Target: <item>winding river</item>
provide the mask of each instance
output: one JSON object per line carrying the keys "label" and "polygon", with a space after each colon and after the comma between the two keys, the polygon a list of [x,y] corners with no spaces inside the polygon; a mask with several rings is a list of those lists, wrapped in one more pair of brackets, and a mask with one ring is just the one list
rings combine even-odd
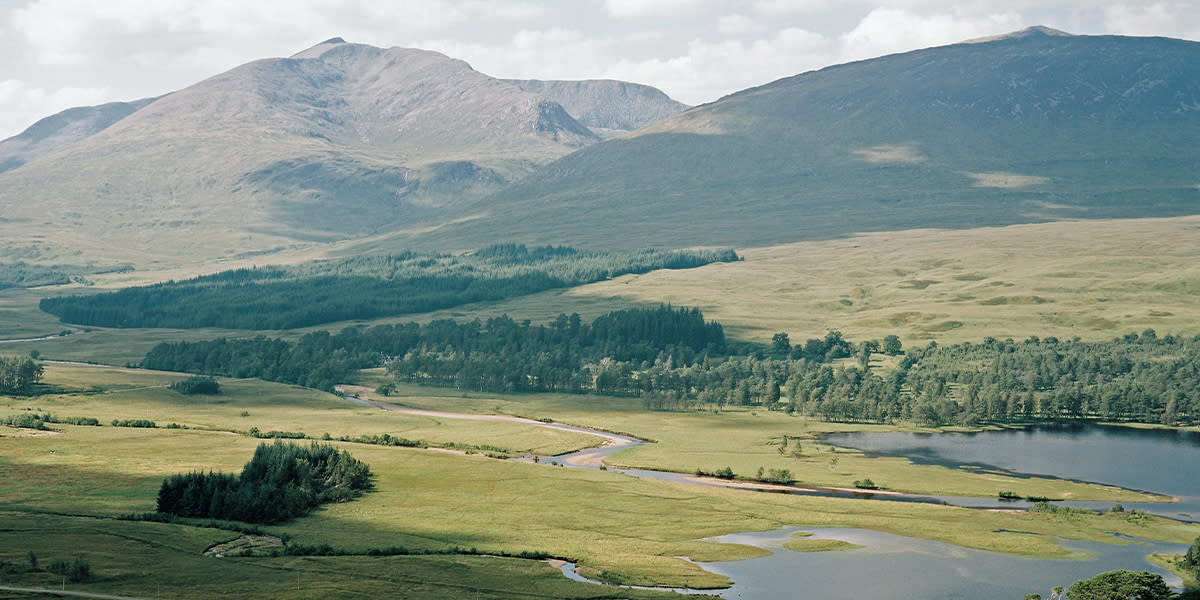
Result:
{"label": "winding river", "polygon": [[[760,600],[799,596],[824,599],[901,598],[1009,600],[1037,592],[1048,598],[1051,589],[1113,569],[1145,570],[1161,574],[1170,586],[1179,587],[1181,580],[1147,561],[1150,553],[1184,553],[1186,546],[1153,542],[1115,545],[1064,540],[1062,546],[1089,555],[1083,560],[1032,559],[963,548],[948,544],[860,529],[788,528],[773,531],[734,534],[717,537],[714,541],[752,545],[771,550],[771,556],[741,561],[705,563],[704,568],[730,577],[736,583],[728,590],[708,591],[729,599]],[[1200,435],[1103,428],[1036,428],[1019,431],[982,432],[977,434],[841,434],[825,436],[823,441],[877,455],[904,456],[916,462],[969,468],[978,467],[1099,482],[1180,496],[1182,503],[1129,505],[1189,521],[1200,507]],[[592,434],[605,438],[602,446],[540,460],[575,468],[599,468],[605,458],[623,449],[647,443],[637,438],[586,428],[514,417],[441,412],[368,402],[383,409],[426,416],[514,422]],[[798,553],[784,549],[782,545],[798,531],[812,533],[812,537],[845,540],[863,548],[832,552]],[[639,469],[608,469],[639,477],[701,485],[728,486],[728,482],[683,474]],[[991,508],[999,499],[900,495],[876,499],[935,502]],[[854,497],[862,494],[831,489],[788,489],[788,493]],[[564,575],[581,580],[569,563],[563,566]],[[1112,503],[1097,503],[1096,508],[1109,508]]]}

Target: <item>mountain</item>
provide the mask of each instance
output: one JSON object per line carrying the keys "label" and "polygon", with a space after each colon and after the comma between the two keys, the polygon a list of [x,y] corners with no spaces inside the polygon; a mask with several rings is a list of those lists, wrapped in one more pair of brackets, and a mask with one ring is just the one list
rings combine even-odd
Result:
{"label": "mountain", "polygon": [[[453,208],[532,172],[537,167],[599,139],[554,101],[470,69],[468,64],[434,52],[401,48],[381,49],[334,38],[293,56],[255,61],[161,98],[123,117],[92,117],[93,126],[79,128],[78,141],[0,174],[0,237],[9,256],[125,261],[139,264],[193,262],[335,240],[404,227],[452,212]],[[8,142],[27,137],[48,147],[66,135],[26,132]],[[115,116],[135,106],[131,104],[93,113]],[[60,123],[81,123],[88,120],[58,115]]]}
{"label": "mountain", "polygon": [[0,172],[14,169],[38,157],[58,151],[99,132],[153,102],[155,97],[129,102],[113,102],[97,106],[72,108],[39,120],[19,135],[0,141]]}
{"label": "mountain", "polygon": [[548,81],[536,80],[507,80],[528,92],[538,94],[557,102],[578,121],[602,137],[608,137],[637,129],[686,110],[688,106],[672,99],[660,90],[651,86],[614,80]]}
{"label": "mountain", "polygon": [[740,92],[567,155],[533,175],[485,199],[466,212],[479,217],[401,240],[410,245],[469,247],[496,240],[620,247],[712,245],[754,246],[842,236],[856,232],[927,228],[965,228],[1066,219],[1164,216],[1200,213],[1200,44],[1176,39],[1069,35],[1042,27],[1015,34],[871,59],[804,73]]}

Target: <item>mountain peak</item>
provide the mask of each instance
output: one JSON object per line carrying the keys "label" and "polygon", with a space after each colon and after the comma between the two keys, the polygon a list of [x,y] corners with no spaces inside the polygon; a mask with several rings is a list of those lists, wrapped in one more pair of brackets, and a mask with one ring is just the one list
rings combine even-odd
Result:
{"label": "mountain peak", "polygon": [[1036,25],[1021,30],[1009,33],[972,39],[964,43],[980,43],[1004,40],[1023,39],[1038,37],[1075,37],[1075,34],[1040,25]]}
{"label": "mountain peak", "polygon": [[318,58],[327,51],[335,47],[349,44],[343,38],[339,37],[333,37],[291,56],[291,58],[297,59],[312,58]]}

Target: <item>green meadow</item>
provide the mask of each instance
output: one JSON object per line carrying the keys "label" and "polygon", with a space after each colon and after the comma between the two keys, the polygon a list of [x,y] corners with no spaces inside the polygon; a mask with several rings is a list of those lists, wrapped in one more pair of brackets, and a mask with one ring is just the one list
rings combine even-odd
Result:
{"label": "green meadow", "polygon": [[609,466],[663,470],[682,473],[711,472],[728,467],[741,478],[752,478],[758,470],[787,469],[800,484],[853,489],[856,481],[869,479],[885,491],[938,495],[995,497],[1001,491],[1014,490],[1021,495],[1062,499],[1128,502],[1166,500],[1153,495],[1101,485],[1062,480],[1013,476],[1000,472],[952,469],[934,465],[918,465],[902,458],[869,458],[856,450],[836,447],[820,442],[819,434],[853,431],[895,431],[900,426],[835,423],[761,409],[734,407],[718,411],[646,412],[638,399],[541,394],[537,395],[458,395],[415,386],[400,386],[404,397],[394,401],[415,407],[466,412],[499,413],[555,421],[623,433],[656,442],[620,451],[607,460]]}
{"label": "green meadow", "polygon": [[[37,350],[49,358],[121,364],[137,362],[158,342],[258,335],[293,338],[312,330],[336,331],[349,326],[439,319],[483,319],[500,314],[541,323],[575,311],[587,319],[630,306],[653,306],[663,302],[701,308],[707,318],[721,321],[730,337],[767,343],[775,332],[788,332],[793,342],[839,330],[855,342],[897,334],[907,345],[981,340],[986,337],[1022,339],[1031,336],[1103,340],[1152,327],[1161,333],[1195,334],[1200,312],[1200,267],[1193,259],[1200,250],[1200,217],[1071,221],[962,230],[916,230],[862,234],[844,238],[737,250],[744,260],[684,270],[664,270],[501,301],[477,303],[418,315],[404,315],[368,321],[348,321],[289,331],[133,329],[89,328],[73,335],[44,341],[0,344],[0,351],[22,353]],[[0,291],[0,339],[51,336],[71,327],[36,309],[40,297],[82,292],[77,286]],[[149,283],[146,275],[116,274],[97,277],[97,288]],[[161,275],[181,278],[195,273],[171,272]]]}
{"label": "green meadow", "polygon": [[[1121,542],[1110,533],[1189,544],[1200,528],[1152,517],[981,511],[931,505],[794,496],[636,479],[613,471],[591,471],[490,459],[489,454],[550,456],[599,444],[594,436],[523,424],[410,415],[381,410],[310,389],[255,380],[222,380],[218,396],[182,396],[166,387],[185,375],[122,368],[49,362],[37,396],[0,398],[0,417],[28,412],[99,419],[101,427],[51,424],[48,433],[0,428],[0,585],[54,588],[62,578],[21,567],[31,550],[44,562],[86,555],[96,576],[90,583],[66,583],[67,589],[147,597],[209,598],[225,594],[253,598],[402,597],[421,598],[670,597],[668,593],[603,587],[569,581],[544,561],[498,557],[532,553],[576,561],[584,574],[607,582],[718,588],[730,582],[703,569],[703,562],[760,556],[764,549],[704,541],[715,535],[788,526],[859,527],[1032,557],[1068,557],[1057,539]],[[910,345],[1033,335],[1103,339],[1151,327],[1161,332],[1192,333],[1198,316],[1195,218],[1039,224],[964,231],[910,231],[738,251],[746,260],[685,271],[654,272],[568,289],[426,314],[316,327],[335,331],[349,325],[504,314],[541,321],[572,311],[589,318],[623,307],[663,302],[700,307],[736,338],[765,342],[777,331],[787,331],[794,342],[838,328],[852,341],[897,334]],[[903,459],[872,458],[820,442],[823,432],[888,430],[894,426],[838,424],[752,408],[702,412],[646,412],[640,400],[589,396],[479,394],[401,384],[396,395],[371,399],[419,408],[544,419],[637,435],[654,443],[619,452],[607,464],[691,473],[727,468],[746,479],[761,469],[788,470],[798,485],[850,488],[866,478],[886,492],[992,497],[1005,490],[1024,496],[1120,502],[1162,499],[1114,487],[915,464]],[[325,506],[307,517],[264,530],[303,546],[328,545],[346,556],[210,558],[202,550],[241,535],[231,528],[116,520],[124,514],[151,512],[163,477],[189,471],[238,471],[260,442],[251,430],[328,438],[371,466],[378,489],[352,502]],[[135,363],[160,342],[262,334],[295,339],[307,331],[163,330],[70,327],[37,310],[37,299],[70,289],[0,290],[0,340],[53,336],[46,340],[0,344],[0,353],[119,365]],[[391,447],[335,440],[382,435],[420,442],[429,448]],[[380,369],[360,373],[353,390],[367,394],[386,379]],[[797,538],[788,543],[796,551],[837,550],[841,544]],[[156,428],[112,427],[112,420],[154,420]],[[368,550],[400,547],[412,556],[366,556]]]}
{"label": "green meadow", "polygon": [[[96,576],[92,583],[69,584],[73,589],[147,597],[170,588],[174,597],[207,598],[226,592],[247,597],[369,597],[396,593],[411,597],[605,597],[616,589],[569,582],[544,562],[487,557],[539,553],[577,562],[582,573],[610,582],[712,588],[728,585],[726,578],[703,570],[702,562],[761,556],[764,549],[705,541],[715,535],[788,526],[861,527],[995,551],[1039,557],[1068,557],[1058,538],[1119,542],[1111,533],[1185,543],[1200,534],[1200,527],[1157,518],[980,511],[933,505],[793,496],[638,479],[612,471],[572,469],[427,449],[333,442],[372,466],[377,488],[356,501],[325,506],[307,517],[263,530],[303,546],[325,545],[352,556],[216,558],[202,556],[203,549],[240,536],[236,531],[184,525],[113,520],[125,514],[150,512],[164,476],[194,470],[237,472],[261,441],[243,433],[250,427],[304,432],[309,435],[374,432],[424,439],[433,446],[472,444],[549,454],[596,444],[595,437],[521,424],[420,417],[365,407],[312,390],[256,381],[223,381],[221,395],[183,397],[163,387],[178,375],[114,368],[51,364],[44,383],[56,393],[3,399],[2,415],[34,410],[62,416],[93,416],[104,424],[98,427],[52,424],[49,433],[7,428],[0,440],[0,525],[6,533],[0,556],[6,567],[0,585],[54,587],[51,575],[18,569],[31,550],[45,561],[86,555]],[[470,397],[421,388],[402,388],[399,403],[442,409],[517,414],[630,432],[659,440],[614,461],[655,463],[658,448],[716,466],[762,463],[778,456],[806,484],[809,472],[794,465],[808,459],[781,457],[771,440],[788,431],[782,414],[645,414],[630,401],[545,395]],[[835,478],[867,476],[891,489],[906,471],[933,480],[956,472],[867,459],[813,445],[815,469]],[[1002,485],[1029,494],[1054,482],[992,482],[987,474],[966,474],[943,489],[974,485],[992,495]],[[1126,499],[1128,492],[1072,483],[1075,497]],[[452,555],[366,556],[371,549],[398,548]],[[158,428],[112,427],[109,419],[155,419]],[[793,418],[796,435],[811,435],[821,428]],[[659,597],[660,593],[619,590],[620,597]],[[840,457],[836,471],[828,469],[828,454]],[[164,428],[167,420],[189,428]]]}

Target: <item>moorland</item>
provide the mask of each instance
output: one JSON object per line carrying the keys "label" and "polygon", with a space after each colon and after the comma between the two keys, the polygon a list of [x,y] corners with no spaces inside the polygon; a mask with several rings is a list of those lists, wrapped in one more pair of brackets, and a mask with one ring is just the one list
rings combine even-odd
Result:
{"label": "moorland", "polygon": [[[327,41],[292,57],[256,62],[161,99],[132,104],[96,130],[1,172],[0,415],[0,597],[26,598],[51,588],[128,597],[668,598],[675,591],[598,585],[564,578],[562,564],[599,583],[720,591],[732,582],[704,564],[761,557],[762,547],[711,540],[723,534],[802,526],[866,529],[1037,559],[1079,559],[1069,541],[1192,543],[1200,526],[1115,505],[1171,501],[1151,490],[870,455],[824,442],[823,433],[905,431],[931,433],[1063,423],[1195,430],[1200,420],[1195,157],[1194,111],[1179,109],[1195,90],[1196,44],[1174,40],[1065,35],[1034,29],[982,43],[949,46],[798,75],[691,110],[637,87],[495,80],[438,54]],[[279,455],[348,456],[370,469],[370,483],[282,518],[231,520],[223,498],[183,510],[161,502],[165,481],[239,491],[235,480],[263,445],[296,444]],[[1037,510],[983,510],[895,499],[904,496],[1014,497],[1053,501]],[[643,440],[589,468],[568,468],[557,456],[605,444],[605,431]],[[584,118],[591,106],[642,103],[653,119],[616,125]],[[424,101],[439,108],[406,139],[388,127]],[[869,498],[755,492],[753,486],[870,492]],[[797,538],[780,551],[842,551],[848,544]],[[499,114],[507,128],[481,139],[468,133]],[[630,476],[625,469],[662,470],[676,480]],[[227,98],[248,98],[243,112],[221,113]],[[1071,500],[1103,503],[1105,511],[1071,508]],[[287,118],[255,120],[276,105]],[[1087,82],[1113,93],[1083,96]],[[154,153],[175,142],[189,153]]]}

